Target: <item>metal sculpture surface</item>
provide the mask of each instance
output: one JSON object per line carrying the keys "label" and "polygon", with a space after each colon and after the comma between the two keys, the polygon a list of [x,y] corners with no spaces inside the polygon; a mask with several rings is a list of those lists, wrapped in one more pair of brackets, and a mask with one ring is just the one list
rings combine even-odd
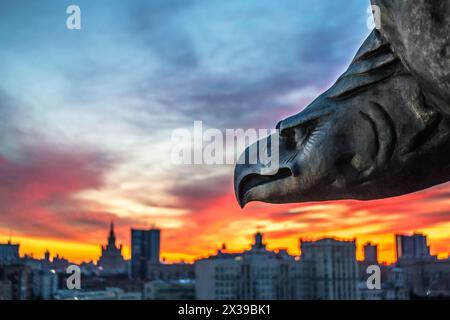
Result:
{"label": "metal sculpture surface", "polygon": [[450,0],[371,0],[381,11],[381,28],[372,32],[360,49],[348,69],[331,88],[320,96],[301,112],[280,122],[277,126],[279,130],[279,169],[276,175],[261,175],[261,164],[237,164],[235,170],[235,193],[241,206],[252,201],[280,203],[348,199],[368,200],[396,196],[424,189],[450,180]]}

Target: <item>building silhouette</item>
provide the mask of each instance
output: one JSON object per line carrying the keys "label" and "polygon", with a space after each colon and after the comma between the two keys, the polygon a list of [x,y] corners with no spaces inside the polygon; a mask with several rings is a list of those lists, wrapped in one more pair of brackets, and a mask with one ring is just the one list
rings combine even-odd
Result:
{"label": "building silhouette", "polygon": [[110,230],[108,238],[108,242],[106,246],[102,246],[101,249],[102,252],[97,264],[102,273],[103,274],[107,275],[122,274],[127,272],[127,265],[122,255],[122,245],[116,246],[116,239],[114,231],[114,225],[112,221],[110,225]]}
{"label": "building silhouette", "polygon": [[450,297],[450,258],[440,260],[430,254],[430,250],[427,241],[427,237],[422,234],[416,233],[411,236],[405,235],[395,235],[397,258],[396,267],[402,269],[405,275],[405,280],[413,295],[419,297],[433,298],[446,297]]}
{"label": "building silhouette", "polygon": [[293,256],[288,255],[286,251],[282,251],[276,252],[268,250],[263,242],[263,235],[260,233],[256,233],[254,242],[250,250],[245,251],[241,253],[227,253],[219,249],[216,255],[195,262],[196,280],[196,291],[197,299],[203,300],[207,300],[211,299],[216,300],[258,300],[295,299],[296,290],[295,285],[295,276],[298,271],[298,265]]}
{"label": "building silhouette", "polygon": [[427,242],[427,238],[424,234],[416,233],[410,236],[406,235],[395,235],[396,243],[396,251],[397,261],[404,259],[412,259],[431,258],[429,248]]}
{"label": "building silhouette", "polygon": [[378,245],[374,244],[370,243],[372,242],[368,242],[363,246],[364,256],[364,262],[368,263],[369,264],[377,264],[378,262]]}
{"label": "building silhouette", "polygon": [[29,300],[32,296],[32,271],[31,267],[22,264],[16,263],[15,264],[1,265],[0,268],[0,290],[3,296],[4,294],[6,299],[19,300]]}
{"label": "building silhouette", "polygon": [[301,256],[300,262],[302,266],[302,270],[305,284],[304,290],[307,294],[306,299],[333,300],[353,300],[358,299],[358,289],[357,291],[358,276],[356,254],[356,241],[341,241],[330,238],[325,238],[317,241],[306,241],[300,240]]}
{"label": "building silhouette", "polygon": [[0,243],[0,263],[10,263],[18,261],[19,257],[19,244],[15,244],[11,243],[11,241],[6,242],[8,243]]}
{"label": "building silhouette", "polygon": [[171,264],[161,263],[157,264],[153,263],[148,263],[146,273],[146,279],[151,281],[156,280],[163,280],[167,281],[172,280],[178,280],[195,279],[195,272],[194,265],[189,263],[169,263]]}
{"label": "building silhouette", "polygon": [[131,277],[134,279],[146,279],[148,266],[150,264],[160,264],[160,247],[161,243],[160,238],[161,233],[159,229],[152,228],[148,230],[138,229],[131,229]]}
{"label": "building silhouette", "polygon": [[58,287],[58,277],[55,270],[51,270],[43,268],[44,269],[33,270],[33,296],[38,299],[47,300],[53,299],[54,296],[57,291]]}

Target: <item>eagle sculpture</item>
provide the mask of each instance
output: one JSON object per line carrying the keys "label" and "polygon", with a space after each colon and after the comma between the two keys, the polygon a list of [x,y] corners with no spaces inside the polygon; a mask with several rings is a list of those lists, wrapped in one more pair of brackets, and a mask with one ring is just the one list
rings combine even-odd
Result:
{"label": "eagle sculpture", "polygon": [[[450,0],[372,0],[372,4],[380,9],[380,26],[371,33],[357,53],[348,69],[331,88],[320,96],[301,112],[280,122],[277,126],[279,138],[279,169],[276,174],[264,175],[261,162],[249,164],[239,162],[235,169],[235,193],[241,207],[252,201],[261,201],[271,203],[284,203],[347,199],[368,200],[397,196],[421,190],[450,180]],[[241,157],[248,156],[248,148]]]}

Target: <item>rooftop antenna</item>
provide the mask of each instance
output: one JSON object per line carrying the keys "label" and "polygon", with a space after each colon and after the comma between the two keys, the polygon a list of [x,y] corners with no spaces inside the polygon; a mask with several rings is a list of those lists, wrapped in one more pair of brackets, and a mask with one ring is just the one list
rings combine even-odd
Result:
{"label": "rooftop antenna", "polygon": [[10,227],[9,232],[9,237],[8,244],[11,244],[12,242],[12,231]]}

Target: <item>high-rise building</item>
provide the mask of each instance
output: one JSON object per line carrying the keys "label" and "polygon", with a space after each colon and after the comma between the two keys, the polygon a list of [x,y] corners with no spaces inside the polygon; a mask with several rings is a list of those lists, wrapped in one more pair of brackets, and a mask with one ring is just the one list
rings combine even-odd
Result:
{"label": "high-rise building", "polygon": [[377,264],[378,262],[378,245],[369,242],[365,244],[363,248],[364,252],[364,262],[372,264]]}
{"label": "high-rise building", "polygon": [[295,278],[299,265],[293,256],[288,255],[286,251],[282,251],[276,252],[267,250],[261,233],[255,234],[255,241],[250,250],[245,251],[241,253],[227,253],[222,250],[218,250],[217,254],[208,258],[196,261],[195,265],[196,277],[196,293],[197,299],[204,300],[233,300],[237,299],[254,300],[297,299],[298,291],[295,286],[296,283]]}
{"label": "high-rise building", "polygon": [[126,273],[127,269],[127,265],[122,255],[122,245],[116,246],[116,239],[114,231],[114,225],[111,221],[109,236],[107,245],[101,247],[102,253],[100,258],[97,264],[103,274],[111,275],[118,274]]}
{"label": "high-rise building", "polygon": [[54,270],[43,269],[41,270],[33,270],[33,293],[34,297],[40,299],[45,300],[51,300],[57,291],[58,287],[58,276]]}
{"label": "high-rise building", "polygon": [[4,265],[0,267],[0,280],[4,285],[8,280],[11,285],[12,286],[5,291],[11,291],[12,300],[27,300],[31,298],[32,290],[32,271],[31,267],[16,263],[18,264],[10,264]]}
{"label": "high-rise building", "polygon": [[406,235],[395,235],[396,243],[396,252],[397,260],[402,259],[416,259],[431,258],[429,248],[427,242],[427,238],[424,234],[416,233],[410,236]]}
{"label": "high-rise building", "polygon": [[66,271],[70,264],[69,260],[63,257],[58,254],[57,253],[55,257],[54,255],[51,265],[51,268],[56,270],[58,272],[66,272]]}
{"label": "high-rise building", "polygon": [[416,297],[425,298],[450,298],[450,259],[444,259],[440,260],[432,257],[427,259],[400,259],[400,261],[396,263],[396,267],[402,269],[405,275],[407,285],[411,290],[411,291]]}
{"label": "high-rise building", "polygon": [[329,238],[325,238],[317,241],[300,241],[301,255],[300,263],[303,265],[304,274],[311,278],[307,282],[310,286],[305,290],[310,294],[307,298],[311,299],[330,300],[351,300],[358,299],[357,282],[358,282],[357,275],[356,244],[355,240],[351,241],[340,241]]}
{"label": "high-rise building", "polygon": [[10,240],[6,243],[0,243],[0,263],[7,263],[16,262],[19,258],[19,244],[12,244]]}
{"label": "high-rise building", "polygon": [[160,264],[160,235],[161,233],[159,229],[152,228],[148,230],[136,229],[131,229],[131,276],[135,279],[145,279],[147,276],[147,272],[148,264]]}

